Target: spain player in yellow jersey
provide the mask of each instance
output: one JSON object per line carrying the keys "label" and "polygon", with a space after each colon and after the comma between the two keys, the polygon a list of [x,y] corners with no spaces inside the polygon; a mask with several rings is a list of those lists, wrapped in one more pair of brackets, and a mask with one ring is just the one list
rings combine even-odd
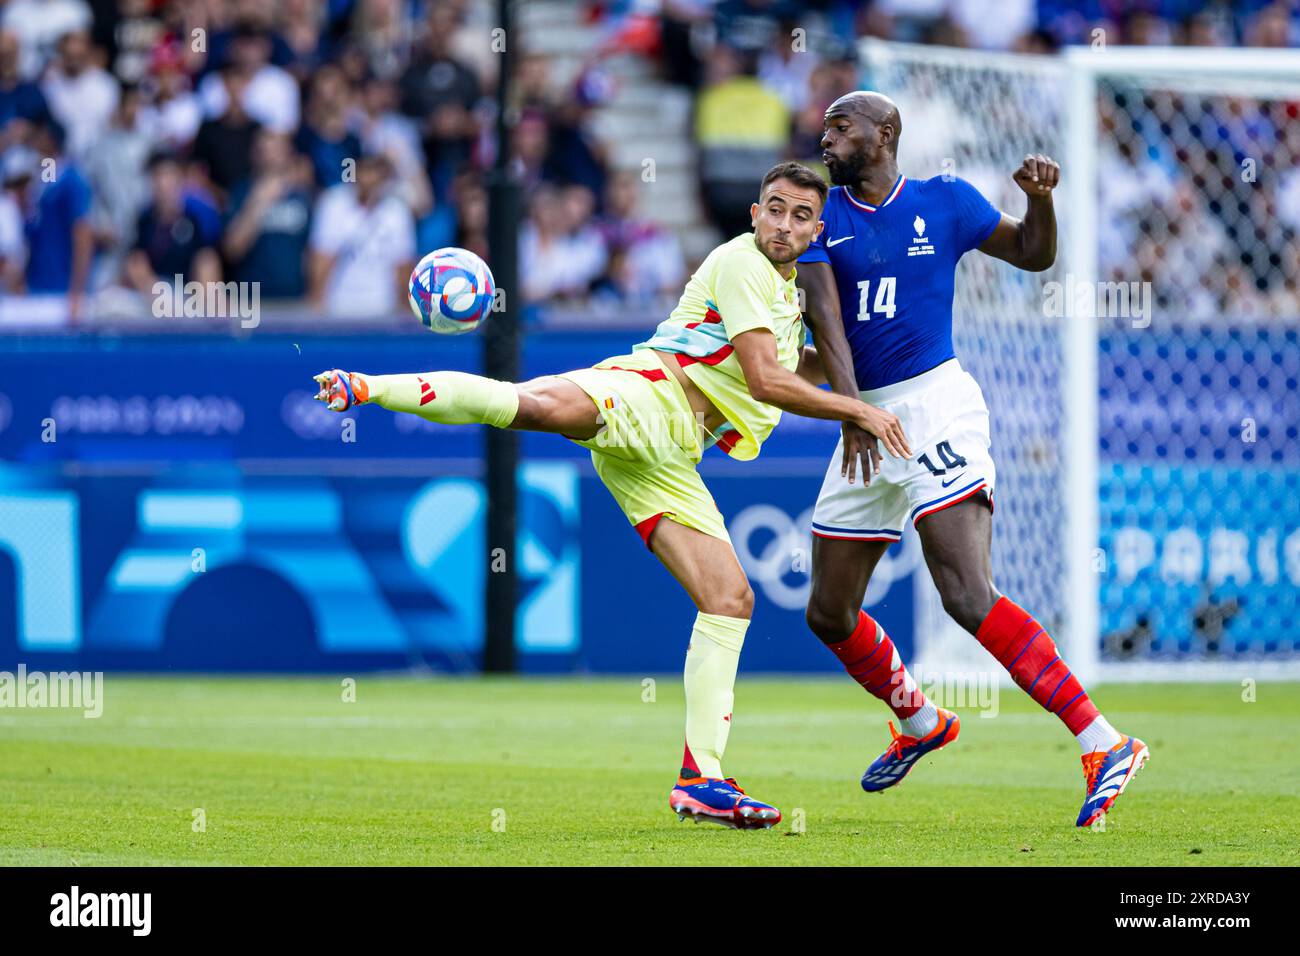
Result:
{"label": "spain player in yellow jersey", "polygon": [[592,367],[515,384],[453,371],[398,375],[370,375],[336,369],[317,376],[318,399],[340,413],[357,404],[371,404],[449,424],[483,423],[495,427],[558,433],[590,450],[595,470],[648,547],[682,585],[698,609],[685,662],[686,744],[680,773],[669,802],[677,815],[746,829],[770,827],[781,819],[780,810],[746,795],[720,766],[730,726],[737,663],[753,608],[753,594],[730,541],[722,515],[695,468],[704,450],[714,444],[736,459],[752,460],[784,412],[855,423],[878,438],[889,455],[906,457],[911,454],[897,417],[860,401],[815,387],[825,381],[815,350],[807,346],[795,283],[795,262],[819,233],[827,188],[821,177],[798,163],[782,163],[768,170],[751,211],[753,229],[714,249],[690,279],[675,310],[646,342]]}

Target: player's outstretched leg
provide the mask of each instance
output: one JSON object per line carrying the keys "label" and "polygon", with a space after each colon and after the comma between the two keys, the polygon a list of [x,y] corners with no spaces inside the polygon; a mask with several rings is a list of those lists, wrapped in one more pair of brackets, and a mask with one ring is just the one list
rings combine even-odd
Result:
{"label": "player's outstretched leg", "polygon": [[446,424],[486,424],[501,428],[510,427],[519,409],[518,387],[513,384],[466,373],[442,371],[393,375],[372,375],[335,369],[314,377],[320,388],[317,398],[333,411],[341,412],[362,404],[375,404],[393,411],[406,412]]}
{"label": "player's outstretched leg", "polygon": [[985,499],[977,497],[924,517],[917,526],[926,560],[947,613],[980,642],[1011,675],[1016,684],[1043,708],[1058,717],[1081,745],[1086,797],[1077,819],[1077,827],[1090,826],[1106,814],[1150,755],[1145,742],[1119,733],[1103,717],[1065,661],[1045,627],[1021,607],[997,592],[992,582],[990,557],[991,515]]}
{"label": "player's outstretched leg", "polygon": [[814,537],[812,588],[806,617],[808,624],[859,685],[890,707],[902,726],[901,734],[890,721],[891,744],[865,771],[860,784],[866,792],[879,792],[900,783],[922,757],[956,740],[961,726],[956,715],[933,705],[920,690],[883,627],[860,607],[868,580],[888,543]]}
{"label": "player's outstretched leg", "polygon": [[729,542],[685,526],[665,517],[656,524],[648,539],[651,550],[686,589],[699,611],[693,628],[684,671],[687,712],[685,749],[680,774],[670,793],[669,807],[682,819],[711,822],[739,829],[770,828],[781,820],[780,810],[746,795],[733,778],[724,777],[721,762],[731,726],[736,671],[753,604],[753,594]]}
{"label": "player's outstretched leg", "polygon": [[411,413],[442,424],[486,424],[494,427],[551,432],[581,439],[593,438],[601,425],[599,413],[589,396],[576,384],[559,376],[548,376],[517,384],[456,371],[435,371],[411,374],[371,375],[334,369],[314,376],[319,388],[317,398],[333,411],[342,412],[363,404],[375,404],[391,411]]}

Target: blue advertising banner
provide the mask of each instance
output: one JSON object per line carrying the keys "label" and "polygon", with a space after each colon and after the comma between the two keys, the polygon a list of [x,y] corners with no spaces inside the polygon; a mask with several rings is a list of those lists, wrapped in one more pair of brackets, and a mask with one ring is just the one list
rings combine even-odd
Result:
{"label": "blue advertising banner", "polygon": [[1110,657],[1157,656],[1162,658],[1249,654],[1283,655],[1295,653],[1300,612],[1300,472],[1272,467],[1181,467],[1115,464],[1102,475],[1102,553],[1111,556],[1102,579],[1103,634]]}
{"label": "blue advertising banner", "polygon": [[[418,662],[457,671],[476,668],[483,644],[482,581],[495,565],[483,554],[484,493],[474,477],[248,476],[230,463],[170,469],[166,474],[67,478],[48,468],[0,468],[0,593],[15,613],[0,615],[0,663],[105,669],[261,671],[407,667]],[[533,460],[520,469],[522,511],[518,546],[500,561],[517,561],[523,587],[518,616],[520,650],[527,669],[659,672],[679,669],[695,612],[682,590],[651,556],[586,463]],[[795,471],[778,477],[713,476],[709,482],[732,525],[741,559],[754,582],[757,609],[744,661],[747,670],[833,670],[837,666],[804,626],[809,547],[807,515],[820,475]],[[913,554],[906,569],[893,554],[882,563],[870,602],[902,648],[910,648]]]}
{"label": "blue advertising banner", "polygon": [[1120,326],[1102,337],[1100,352],[1100,550],[1098,554],[1103,656],[1111,660],[1143,659],[1294,658],[1300,604],[1300,344],[1296,328],[1279,323],[1239,326],[1226,322],[1211,325],[1135,330]]}
{"label": "blue advertising banner", "polygon": [[[143,669],[334,670],[427,664],[457,670],[474,668],[483,643],[481,589],[492,565],[483,553],[482,429],[447,427],[367,408],[339,417],[313,401],[312,374],[335,365],[380,373],[441,368],[478,369],[481,342],[424,335],[295,337],[262,333],[245,340],[199,336],[0,339],[0,667],[49,655],[52,666]],[[1293,330],[1197,329],[1108,334],[1101,347],[1101,538],[1099,548],[1103,654],[1112,659],[1221,655],[1293,656],[1300,581],[1300,350]],[[554,436],[525,434],[518,563],[524,588],[518,618],[526,669],[658,672],[679,669],[694,612],[687,598],[645,549],[594,475],[586,451]],[[809,515],[837,427],[787,415],[757,461],[739,464],[711,451],[700,468],[724,513],[757,599],[743,666],[750,671],[836,670],[803,622],[810,558]],[[879,565],[866,601],[907,656],[916,645],[913,615],[923,563],[911,535]],[[629,349],[635,334],[582,332],[535,335],[527,345],[525,372],[529,377],[572,369]],[[344,440],[342,421],[355,422],[354,441]]]}
{"label": "blue advertising banner", "polygon": [[[470,478],[249,477],[229,465],[176,469],[164,475],[65,479],[0,469],[0,594],[17,593],[16,615],[0,615],[0,658],[37,653],[75,655],[84,665],[236,670],[318,669],[344,666],[403,666],[427,658],[449,668],[468,668],[482,645],[483,528],[484,502],[481,484]],[[538,462],[522,468],[521,533],[515,555],[525,590],[518,613],[524,652],[573,655],[578,650],[580,574],[578,472],[575,464]]]}
{"label": "blue advertising banner", "polygon": [[[481,342],[422,334],[384,337],[289,338],[265,336],[243,341],[188,336],[78,339],[48,338],[0,341],[0,361],[6,372],[0,392],[0,458],[11,462],[114,461],[159,462],[327,457],[340,461],[381,458],[480,458],[483,446],[481,430],[440,425],[409,415],[394,415],[366,407],[349,416],[334,415],[314,400],[313,374],[335,367],[380,374],[438,369],[479,371]],[[530,341],[525,357],[525,376],[533,377],[581,368],[630,349],[638,337],[625,333],[553,333]],[[764,451],[764,456],[827,455],[838,431],[833,423],[791,419]],[[585,459],[587,452],[553,436],[525,434],[522,449],[527,457]],[[341,435],[343,417],[355,420],[353,441],[343,442]]]}

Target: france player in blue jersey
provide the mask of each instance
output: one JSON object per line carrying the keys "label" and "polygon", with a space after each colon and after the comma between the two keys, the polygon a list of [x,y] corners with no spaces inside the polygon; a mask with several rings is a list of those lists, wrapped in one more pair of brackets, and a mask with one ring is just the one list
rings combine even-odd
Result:
{"label": "france player in blue jersey", "polygon": [[812,590],[806,616],[810,627],[865,689],[888,704],[903,725],[887,749],[864,773],[862,787],[872,793],[898,784],[921,757],[957,739],[958,717],[928,701],[904,666],[886,632],[860,607],[871,575],[888,546],[901,538],[905,520],[915,525],[928,566],[947,613],[989,650],[1034,700],[1060,718],[1081,744],[1086,796],[1076,824],[1087,827],[1102,818],[1150,754],[1144,742],[1116,732],[1095,707],[1043,626],[994,587],[990,556],[995,466],[989,451],[989,415],[978,383],[962,369],[952,346],[952,306],[957,262],[974,249],[1028,271],[1043,271],[1055,262],[1056,224],[1051,194],[1061,174],[1056,163],[1044,155],[1028,155],[1012,177],[1028,199],[1023,220],[1001,212],[968,183],[954,176],[912,180],[897,169],[897,147],[903,126],[896,106],[882,94],[860,91],[844,95],[827,109],[821,146],[833,187],[822,213],[824,229],[799,261],[799,278],[824,375],[836,390],[898,415],[915,453],[906,459],[884,456],[873,437],[846,423],[814,509]]}

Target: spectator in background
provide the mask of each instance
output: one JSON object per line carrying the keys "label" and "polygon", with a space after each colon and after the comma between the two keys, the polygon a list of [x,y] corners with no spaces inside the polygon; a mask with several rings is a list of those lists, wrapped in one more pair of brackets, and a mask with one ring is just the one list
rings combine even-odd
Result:
{"label": "spectator in background", "polygon": [[183,67],[184,58],[177,43],[169,41],[154,47],[149,74],[141,86],[151,93],[146,103],[142,105],[139,122],[154,140],[174,150],[181,150],[194,140],[203,121],[202,109]]}
{"label": "spectator in background", "polygon": [[1168,45],[1172,43],[1174,34],[1173,25],[1167,20],[1149,10],[1136,9],[1125,12],[1122,21],[1122,37],[1127,45]]}
{"label": "spectator in background", "polygon": [[416,120],[423,141],[429,178],[437,201],[443,201],[447,196],[455,176],[470,160],[478,123],[472,111],[482,95],[478,74],[451,54],[449,46],[458,21],[456,10],[447,4],[435,4],[429,10],[423,42],[415,57],[400,79],[401,111]]}
{"label": "spectator in background", "polygon": [[[272,39],[268,33],[253,23],[243,22],[236,27],[229,41],[228,58],[221,70],[221,75],[209,74],[199,84],[198,95],[207,117],[212,118],[225,114],[234,89],[239,89],[243,110],[258,123],[278,131],[292,133],[299,125],[300,106],[298,85],[287,71],[271,63]],[[233,72],[243,83],[235,87],[224,79]]]}
{"label": "spectator in background", "polygon": [[433,249],[452,245],[471,250],[489,262],[487,237],[487,194],[477,170],[467,168],[458,174],[450,187],[446,201],[436,203],[432,212],[417,223],[417,246],[421,249]]}
{"label": "spectator in background", "polygon": [[226,87],[225,108],[220,117],[204,121],[196,135],[192,150],[192,157],[204,170],[207,178],[222,199],[227,195],[230,189],[250,176],[252,145],[259,126],[244,109],[248,78],[237,69],[222,70],[219,77]]}
{"label": "spectator in background", "polygon": [[401,77],[402,112],[418,119],[427,119],[437,111],[452,109],[468,113],[482,94],[478,77],[468,66],[453,57],[450,51],[450,41],[457,24],[457,12],[447,3],[435,3],[429,9],[422,45]]}
{"label": "spectator in background", "polygon": [[360,86],[372,73],[364,51],[352,36],[342,38],[334,47],[329,62],[341,71],[349,85],[355,88]]}
{"label": "spectator in background", "polygon": [[826,171],[821,158],[821,140],[824,134],[824,124],[825,106],[818,102],[809,101],[794,117],[792,134],[787,152],[790,157],[825,175]]}
{"label": "spectator in background", "polygon": [[26,287],[29,294],[66,298],[66,314],[72,322],[81,317],[84,299],[89,280],[94,248],[94,233],[90,215],[92,200],[91,189],[76,163],[64,154],[64,130],[52,121],[35,128],[31,142],[42,160],[25,188],[26,235],[29,253],[26,269]]}
{"label": "spectator in background", "polygon": [[[189,0],[167,7],[180,11],[182,15],[170,21],[183,40],[191,36],[194,28],[204,28],[208,41],[206,53],[198,52],[195,58],[187,62],[187,70],[204,76],[229,64],[232,60],[234,46],[240,38],[250,32],[258,34],[267,42],[266,62],[287,71],[294,59],[293,50],[280,32],[280,2],[264,0]],[[187,50],[191,46],[186,40]]]}
{"label": "spectator in background", "polygon": [[328,47],[327,39],[321,34],[326,10],[322,8],[328,0],[284,0],[281,7],[283,38],[293,57],[286,68],[300,81],[304,80],[325,61]]}
{"label": "spectator in background", "polygon": [[712,15],[711,0],[664,0],[659,24],[665,76],[669,83],[694,89],[701,87],[704,77],[704,71],[697,44],[694,39],[697,30],[708,25]]}
{"label": "spectator in background", "polygon": [[329,188],[343,181],[344,173],[351,173],[351,162],[345,168],[345,161],[355,161],[362,151],[361,141],[348,127],[353,98],[351,89],[342,71],[333,66],[325,66],[312,77],[304,124],[298,131],[294,145],[311,163],[316,184],[322,188]]}
{"label": "spectator in background", "polygon": [[974,47],[993,50],[1009,50],[1023,37],[1033,31],[1036,23],[1036,0],[953,0],[949,7],[949,15],[956,26]]}
{"label": "spectator in background", "polygon": [[117,105],[119,88],[117,80],[95,62],[98,52],[92,47],[88,31],[76,31],[65,35],[60,39],[58,59],[51,66],[43,84],[43,90],[53,115],[66,131],[68,154],[82,159],[107,125]]}
{"label": "spectator in background", "polygon": [[456,175],[466,168],[476,165],[476,143],[481,133],[479,121],[475,114],[455,108],[437,110],[428,118],[427,132],[422,141],[426,162],[426,167],[436,200],[441,200],[447,194]]}
{"label": "spectator in background", "polygon": [[[218,57],[223,43],[224,29],[230,18],[219,15],[223,7],[208,4],[205,0],[182,0],[182,2],[165,4],[160,11],[166,31],[164,43],[174,46],[180,57],[183,71],[194,80],[196,87],[199,78],[219,68],[224,61]],[[206,45],[193,43],[196,30],[201,30],[207,41]]]}
{"label": "spectator in background", "polygon": [[529,218],[520,233],[520,270],[526,302],[530,303],[559,298],[569,298],[585,295],[604,272],[608,257],[601,234],[590,221],[595,199],[583,186],[556,187],[544,185],[535,190]]}
{"label": "spectator in background", "polygon": [[879,0],[861,9],[863,19],[859,26],[858,33],[906,42],[920,43],[930,41],[946,20],[950,0]]}
{"label": "spectator in background", "polygon": [[859,87],[859,71],[856,52],[852,44],[833,44],[831,49],[826,51],[824,60],[816,65],[810,75],[810,105],[816,105],[822,112],[846,91]]}
{"label": "spectator in background", "polygon": [[1269,311],[1276,316],[1292,317],[1300,314],[1300,236],[1293,235],[1282,251],[1280,258],[1280,271],[1282,278],[1280,282],[1275,282],[1270,288],[1270,298]]}
{"label": "spectator in background", "polygon": [[603,195],[606,183],[604,149],[589,131],[592,111],[608,94],[600,72],[588,70],[578,77],[571,96],[561,101],[548,115],[547,148],[543,171],[544,178],[557,183],[582,185],[594,195]]}
{"label": "spectator in background", "polygon": [[529,215],[520,232],[519,271],[526,302],[531,304],[563,294],[571,290],[570,278],[558,190],[552,186],[543,184],[532,190],[529,205]]}
{"label": "spectator in background", "polygon": [[579,184],[570,184],[561,188],[561,212],[564,225],[564,234],[570,257],[569,267],[576,275],[574,282],[579,295],[585,294],[604,269],[608,255],[603,237],[594,220],[597,201],[595,194],[586,186]]}
{"label": "spectator in background", "polygon": [[296,299],[306,295],[306,254],[312,207],[310,166],[303,158],[295,155],[288,135],[263,128],[258,134],[254,145],[252,179],[235,187],[230,198],[230,213],[222,247],[231,268],[230,277],[238,282],[259,282],[260,296],[268,299]]}
{"label": "spectator in background", "polygon": [[1183,34],[1180,41],[1183,45],[1209,47],[1230,45],[1233,40],[1231,17],[1223,10],[1204,9],[1187,18],[1183,26]]}
{"label": "spectator in background", "polygon": [[162,152],[153,154],[148,163],[151,195],[149,202],[138,217],[134,247],[127,257],[126,272],[130,285],[143,295],[152,297],[154,284],[160,280],[171,284],[177,274],[185,281],[208,283],[221,281],[220,263],[215,247],[217,239],[209,213],[196,198],[186,195],[182,165],[174,155]]}
{"label": "spectator in background", "polygon": [[538,187],[544,178],[544,164],[549,151],[549,131],[545,115],[540,109],[530,108],[523,113],[516,124],[511,140],[510,174],[526,193]]}
{"label": "spectator in background", "polygon": [[1268,317],[1270,304],[1267,294],[1261,291],[1250,271],[1240,261],[1234,261],[1227,264],[1221,290],[1221,296],[1213,315],[1206,318],[1231,316],[1235,319],[1258,319]]}
{"label": "spectator in background", "polygon": [[113,22],[111,36],[115,50],[112,66],[112,73],[125,84],[138,84],[144,80],[152,67],[152,53],[162,39],[165,27],[159,16],[154,12],[152,0],[117,0],[117,19]]}
{"label": "spectator in background", "polygon": [[1012,47],[1013,51],[1019,53],[1046,56],[1056,53],[1059,45],[1055,36],[1049,31],[1042,29],[1035,29],[1022,35]]}
{"label": "spectator in background", "polygon": [[356,0],[350,33],[356,38],[356,46],[365,58],[368,71],[385,79],[397,79],[410,61],[412,26],[405,17],[403,0]]}
{"label": "spectator in background", "polygon": [[696,107],[696,136],[701,148],[700,176],[706,210],[728,238],[751,230],[750,204],[764,173],[784,155],[790,134],[790,113],[781,99],[762,86],[755,75],[755,54],[719,44],[708,64],[709,85],[699,96]]}
{"label": "spectator in background", "polygon": [[509,107],[512,111],[519,112],[530,108],[545,111],[552,107],[554,99],[551,83],[549,58],[540,54],[524,54],[514,69],[513,81],[508,92],[510,97]]}
{"label": "spectator in background", "polygon": [[605,212],[597,225],[611,258],[609,281],[604,286],[620,300],[643,300],[678,292],[685,279],[685,265],[679,242],[673,234],[638,213],[637,207],[641,183],[637,176],[627,171],[611,177],[605,198]]}
{"label": "spectator in background", "polygon": [[822,150],[820,144],[823,134],[823,121],[826,108],[847,90],[855,89],[859,84],[856,54],[852,44],[835,41],[824,41],[821,46],[823,58],[816,62],[809,74],[809,89],[805,104],[794,116],[790,143],[787,149],[787,157],[801,162],[822,174],[827,176],[821,157]]}
{"label": "spectator in background", "polygon": [[1279,169],[1276,201],[1278,220],[1293,233],[1300,234],[1300,124],[1292,122],[1282,125],[1282,136],[1272,163]]}
{"label": "spectator in background", "polygon": [[27,248],[24,233],[22,194],[30,180],[39,160],[32,151],[25,147],[13,147],[0,160],[0,294],[22,292],[25,285],[24,276],[27,259]]}
{"label": "spectator in background", "polygon": [[1244,41],[1247,46],[1285,48],[1297,41],[1297,32],[1292,20],[1291,4],[1284,2],[1275,2],[1259,10],[1248,22],[1244,31]]}
{"label": "spectator in background", "polygon": [[134,245],[138,217],[149,196],[148,178],[145,174],[153,145],[152,137],[138,128],[137,121],[142,97],[138,87],[129,84],[123,88],[117,107],[109,126],[89,152],[84,164],[86,176],[93,193],[92,218],[101,255],[96,263],[93,289],[112,284],[121,273],[126,257]]}
{"label": "spectator in background", "polygon": [[343,183],[324,191],[317,202],[309,242],[309,295],[313,305],[332,314],[361,318],[393,314],[406,300],[408,278],[415,261],[414,223],[406,204],[389,192],[392,172],[388,159],[382,155],[361,156],[356,166],[356,183]]}
{"label": "spectator in background", "polygon": [[402,94],[402,112],[417,122],[424,145],[426,167],[435,198],[441,203],[451,189],[452,180],[471,158],[474,140],[478,134],[478,122],[472,111],[483,94],[477,73],[451,54],[451,40],[459,21],[459,13],[449,4],[434,4],[426,17],[424,39],[399,83]]}
{"label": "spectator in background", "polygon": [[58,40],[69,32],[91,29],[93,19],[90,6],[82,0],[8,0],[0,14],[0,25],[5,31],[14,33],[20,41],[20,74],[26,80],[36,80],[45,64],[53,58]]}
{"label": "spectator in background", "polygon": [[1161,164],[1149,161],[1140,145],[1129,139],[1119,139],[1105,145],[1100,156],[1101,179],[1108,184],[1099,199],[1099,242],[1102,267],[1121,270],[1130,257],[1139,230],[1149,222],[1153,213],[1158,215],[1160,206],[1173,200],[1175,184],[1173,178]]}
{"label": "spectator in background", "polygon": [[454,26],[447,47],[449,55],[458,62],[469,68],[478,76],[480,89],[495,89],[501,60],[498,46],[494,42],[493,30],[497,28],[496,11],[492,4],[473,0],[446,0],[448,6],[454,10]]}
{"label": "spectator in background", "polygon": [[[478,174],[469,170],[460,176],[453,187],[454,206],[457,212],[456,226],[452,244],[473,252],[486,260],[491,261],[487,238],[488,216],[488,196]],[[429,244],[420,248],[430,248]]]}
{"label": "spectator in background", "polygon": [[810,93],[810,77],[819,60],[818,56],[808,48],[806,33],[802,38],[802,47],[796,50],[794,30],[799,26],[794,21],[780,23],[774,32],[770,43],[758,60],[757,76],[766,88],[782,99],[792,112],[798,112],[807,104]]}
{"label": "spectator in background", "polygon": [[363,85],[354,122],[359,134],[361,149],[367,153],[384,153],[389,159],[395,172],[397,192],[417,218],[426,216],[433,209],[433,197],[424,162],[420,139],[414,123],[397,111],[398,91],[395,81],[375,75],[368,78]]}
{"label": "spectator in background", "polygon": [[8,129],[11,122],[17,120],[24,124],[45,123],[50,117],[48,103],[38,84],[23,79],[19,70],[20,48],[18,36],[7,30],[0,33],[0,137],[20,139],[25,135],[25,131],[18,133]]}

